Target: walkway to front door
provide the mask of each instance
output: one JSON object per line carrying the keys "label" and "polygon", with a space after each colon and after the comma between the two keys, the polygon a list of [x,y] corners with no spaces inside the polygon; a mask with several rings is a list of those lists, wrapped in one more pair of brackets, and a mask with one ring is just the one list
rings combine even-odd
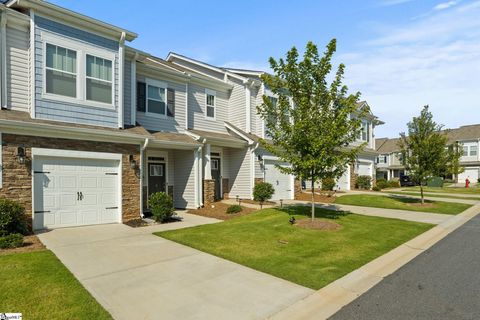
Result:
{"label": "walkway to front door", "polygon": [[115,224],[53,230],[39,235],[41,240],[67,267],[86,288],[111,314],[116,319],[264,319],[311,294],[312,290],[205,253],[150,234],[155,231],[215,222],[216,220],[182,213],[185,218],[183,222],[147,227],[133,228],[120,224]]}

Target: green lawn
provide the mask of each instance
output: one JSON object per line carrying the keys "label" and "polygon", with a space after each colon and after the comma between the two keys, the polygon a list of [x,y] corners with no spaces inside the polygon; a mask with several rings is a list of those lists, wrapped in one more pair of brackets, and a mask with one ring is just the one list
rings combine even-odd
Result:
{"label": "green lawn", "polygon": [[44,250],[30,253],[14,253],[0,256],[0,312],[19,312],[23,314],[24,319],[113,319],[73,276],[51,251]]}
{"label": "green lawn", "polygon": [[399,220],[343,213],[321,209],[316,210],[317,217],[338,223],[343,227],[339,230],[329,231],[307,230],[289,224],[288,219],[292,214],[298,219],[303,219],[305,214],[309,214],[310,207],[291,207],[284,209],[265,209],[252,214],[216,224],[204,225],[196,227],[155,233],[160,236],[284,279],[314,289],[318,289],[343,276],[429,229],[432,225]]}
{"label": "green lawn", "polygon": [[[480,187],[463,188],[445,187],[440,188],[430,187],[425,187],[423,192],[441,193],[462,194],[476,194],[480,195]],[[403,191],[413,191],[420,192],[420,187],[409,187],[407,188],[401,190]]]}
{"label": "green lawn", "polygon": [[[459,195],[450,195],[430,194],[426,194],[424,195],[429,197],[448,198],[456,199],[471,200],[480,200],[480,197],[466,197]],[[420,196],[420,193],[418,192],[398,192],[386,191],[386,193],[391,194],[403,195],[407,195]]]}
{"label": "green lawn", "polygon": [[448,214],[458,214],[472,206],[468,204],[436,201],[425,200],[425,206],[420,205],[420,199],[416,198],[394,197],[395,196],[370,195],[362,194],[360,195],[347,195],[336,198],[335,203],[340,204],[379,208],[394,209],[425,212]]}

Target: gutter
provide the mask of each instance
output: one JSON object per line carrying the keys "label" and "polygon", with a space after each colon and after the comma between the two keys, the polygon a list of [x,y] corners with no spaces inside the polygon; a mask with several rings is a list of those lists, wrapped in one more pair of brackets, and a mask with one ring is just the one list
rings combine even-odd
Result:
{"label": "gutter", "polygon": [[6,33],[7,15],[5,11],[6,10],[2,10],[1,17],[0,31],[2,40],[1,45],[1,71],[2,73],[0,82],[1,92],[1,108],[6,110],[7,106],[7,62]]}
{"label": "gutter", "polygon": [[124,75],[124,70],[125,64],[124,66],[125,56],[125,47],[124,49],[126,33],[122,31],[119,41],[119,48],[118,52],[119,56],[119,68],[118,99],[118,127],[123,129],[124,125],[124,80],[125,82]]}
{"label": "gutter", "polygon": [[143,145],[140,145],[140,187],[139,185],[140,191],[140,216],[143,220],[144,216],[144,207],[143,205],[144,201],[143,188],[144,180],[144,153],[150,141],[150,139],[149,138],[145,138]]}

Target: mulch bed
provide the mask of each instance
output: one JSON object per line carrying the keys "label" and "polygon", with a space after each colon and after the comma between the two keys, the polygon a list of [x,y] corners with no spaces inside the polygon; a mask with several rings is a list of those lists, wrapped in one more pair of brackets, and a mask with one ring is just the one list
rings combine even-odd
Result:
{"label": "mulch bed", "polygon": [[343,227],[339,224],[334,222],[324,220],[316,219],[312,222],[311,219],[307,218],[306,219],[302,219],[297,221],[294,225],[298,227],[306,229],[321,230],[325,231],[336,230],[340,229]]}
{"label": "mulch bed", "polygon": [[198,209],[191,209],[187,211],[188,213],[207,217],[214,218],[222,220],[228,220],[237,217],[247,215],[257,210],[256,209],[244,207],[242,205],[242,211],[238,213],[227,214],[226,211],[230,205],[218,202],[208,206]]}
{"label": "mulch bed", "polygon": [[[252,204],[260,205],[260,202],[254,200],[248,199],[242,199],[241,202],[242,204],[242,202]],[[276,203],[272,201],[267,201],[263,202],[263,205],[276,205]]]}
{"label": "mulch bed", "polygon": [[40,241],[36,235],[29,235],[24,237],[24,244],[22,247],[9,249],[0,249],[0,255],[15,253],[29,252],[40,251],[45,249],[45,247]]}
{"label": "mulch bed", "polygon": [[[315,202],[328,203],[332,203],[335,201],[336,197],[333,195],[329,196],[325,195],[315,194]],[[305,201],[311,201],[311,193],[307,193],[304,192],[297,194],[295,197],[296,200]]]}

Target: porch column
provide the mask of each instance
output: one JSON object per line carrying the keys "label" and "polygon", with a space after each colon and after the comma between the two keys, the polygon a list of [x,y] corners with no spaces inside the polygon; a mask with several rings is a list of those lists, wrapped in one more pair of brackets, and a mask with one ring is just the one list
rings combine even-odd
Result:
{"label": "porch column", "polygon": [[212,179],[211,172],[211,154],[210,156],[211,150],[211,146],[210,144],[206,144],[205,147],[205,166],[204,179],[206,180],[210,180]]}
{"label": "porch column", "polygon": [[392,170],[388,169],[387,172],[387,180],[390,180],[391,178],[391,172],[390,171]]}

